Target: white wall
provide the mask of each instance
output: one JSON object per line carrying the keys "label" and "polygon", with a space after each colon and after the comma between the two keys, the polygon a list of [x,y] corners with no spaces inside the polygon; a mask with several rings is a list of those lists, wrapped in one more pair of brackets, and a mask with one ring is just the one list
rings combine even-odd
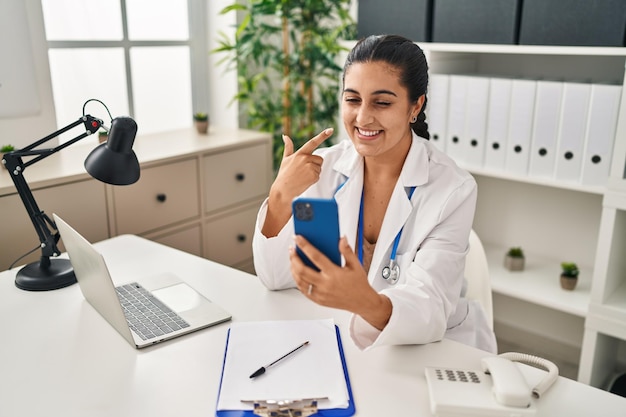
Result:
{"label": "white wall", "polygon": [[[10,27],[0,28],[0,36],[7,36],[17,43],[21,41],[30,42],[30,49],[32,49],[36,90],[39,102],[35,107],[39,109],[35,114],[19,117],[0,118],[0,145],[11,144],[18,148],[25,146],[47,135],[56,130],[56,117],[54,109],[46,43],[41,5],[41,1],[3,0],[3,9],[10,6],[21,7],[26,7],[26,12],[30,39],[22,39],[12,36]],[[11,65],[10,57],[2,56],[3,65]],[[30,72],[25,72],[28,76],[26,82],[30,82]],[[29,45],[20,45],[28,51]],[[10,33],[5,35],[5,31]]]}

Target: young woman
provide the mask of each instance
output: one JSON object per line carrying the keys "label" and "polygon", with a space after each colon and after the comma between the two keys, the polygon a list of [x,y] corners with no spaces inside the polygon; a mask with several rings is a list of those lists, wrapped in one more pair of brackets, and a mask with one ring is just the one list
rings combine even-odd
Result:
{"label": "young woman", "polygon": [[[496,351],[495,338],[478,303],[473,303],[462,297],[464,281],[463,273],[475,208],[477,188],[474,179],[430,143],[424,113],[428,80],[426,60],[421,49],[409,40],[398,36],[372,36],[358,42],[347,58],[343,76],[342,111],[343,122],[350,139],[328,148],[316,148],[333,134],[332,129],[326,129],[295,152],[291,138],[284,136],[285,149],[279,172],[259,212],[253,245],[256,273],[269,290],[297,287],[311,300],[321,305],[347,310],[353,313],[350,326],[351,337],[361,349],[381,345],[430,343],[446,337],[492,352]],[[337,201],[342,235],[339,246],[344,262],[342,266],[335,265],[301,236],[294,236],[291,201],[298,196],[333,198]],[[320,270],[307,267],[295,253],[294,246],[298,246]]]}

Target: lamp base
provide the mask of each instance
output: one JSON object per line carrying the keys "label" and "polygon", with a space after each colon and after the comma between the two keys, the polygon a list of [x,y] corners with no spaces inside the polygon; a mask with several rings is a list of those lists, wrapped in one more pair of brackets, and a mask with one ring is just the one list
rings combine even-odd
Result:
{"label": "lamp base", "polygon": [[23,290],[34,291],[45,291],[63,288],[76,283],[76,279],[74,273],[73,268],[69,260],[65,259],[51,259],[49,268],[42,268],[39,262],[28,264],[18,271],[15,281],[15,286]]}

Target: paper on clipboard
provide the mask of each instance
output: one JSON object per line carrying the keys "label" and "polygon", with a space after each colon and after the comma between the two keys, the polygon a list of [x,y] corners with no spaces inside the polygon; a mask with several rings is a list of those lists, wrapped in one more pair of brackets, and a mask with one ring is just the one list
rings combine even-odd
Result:
{"label": "paper on clipboard", "polygon": [[[349,404],[349,396],[333,320],[312,320],[236,322],[231,325],[225,358],[217,410],[252,410],[252,405],[241,400],[288,400],[308,398],[328,398],[318,401],[319,409],[347,408]],[[252,373],[308,339],[309,345],[272,367],[265,374],[253,379],[249,378]]]}

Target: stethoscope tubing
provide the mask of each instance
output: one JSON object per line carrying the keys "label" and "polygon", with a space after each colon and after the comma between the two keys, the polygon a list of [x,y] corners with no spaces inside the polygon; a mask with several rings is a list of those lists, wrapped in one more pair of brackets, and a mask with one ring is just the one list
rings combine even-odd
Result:
{"label": "stethoscope tubing", "polygon": [[[395,237],[390,256],[389,264],[383,268],[381,272],[382,278],[390,284],[394,285],[398,282],[400,275],[400,270],[399,265],[395,262],[397,254],[397,251],[404,227],[403,226]],[[358,235],[358,254],[359,260],[363,265],[363,231],[364,227],[363,222],[363,191],[362,191],[359,214]],[[412,185],[407,196],[410,202],[416,187]]]}

